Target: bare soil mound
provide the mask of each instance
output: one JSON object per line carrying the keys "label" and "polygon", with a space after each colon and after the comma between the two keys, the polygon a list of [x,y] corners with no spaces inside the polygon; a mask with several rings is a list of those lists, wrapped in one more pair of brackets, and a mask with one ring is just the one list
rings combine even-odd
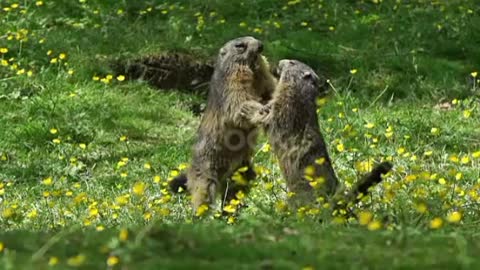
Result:
{"label": "bare soil mound", "polygon": [[213,73],[213,62],[196,59],[194,56],[182,53],[163,53],[161,54],[144,56],[132,59],[123,59],[115,61],[112,65],[114,72],[118,75],[120,74],[125,75],[127,80],[142,80],[146,81],[153,86],[162,90],[176,89],[191,92],[204,92],[208,87],[210,79]]}

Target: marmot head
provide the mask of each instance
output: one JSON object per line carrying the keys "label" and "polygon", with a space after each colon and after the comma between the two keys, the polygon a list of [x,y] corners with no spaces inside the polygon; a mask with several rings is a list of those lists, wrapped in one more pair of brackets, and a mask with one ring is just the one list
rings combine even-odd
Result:
{"label": "marmot head", "polygon": [[307,65],[297,60],[283,59],[285,60],[280,60],[277,68],[277,72],[280,76],[279,83],[284,83],[295,87],[299,86],[311,88],[318,89],[320,80],[317,74]]}
{"label": "marmot head", "polygon": [[217,66],[223,69],[228,69],[232,65],[236,64],[247,65],[253,70],[256,70],[259,66],[262,60],[261,58],[261,54],[263,50],[263,46],[262,42],[250,36],[240,37],[227,42],[224,46],[220,49],[217,61]]}
{"label": "marmot head", "polygon": [[284,60],[280,60],[276,69],[274,72],[275,76],[279,77],[279,82],[291,85],[297,88],[301,86],[303,90],[308,89],[315,89],[315,95],[323,96],[327,94],[329,90],[329,86],[325,78],[320,78],[311,67],[302,62],[297,60],[285,59]]}

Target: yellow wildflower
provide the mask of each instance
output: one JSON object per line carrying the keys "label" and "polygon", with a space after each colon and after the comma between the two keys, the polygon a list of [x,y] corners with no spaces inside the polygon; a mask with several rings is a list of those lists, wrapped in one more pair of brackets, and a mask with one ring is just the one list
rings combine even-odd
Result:
{"label": "yellow wildflower", "polygon": [[116,197],[115,201],[118,205],[123,206],[127,204],[128,204],[129,200],[129,196],[127,195],[124,195]]}
{"label": "yellow wildflower", "polygon": [[246,172],[248,170],[248,166],[244,166],[238,169],[236,170],[239,172]]}
{"label": "yellow wildflower", "polygon": [[338,143],[336,147],[337,151],[342,152],[346,149],[345,148],[343,144],[344,143]]}
{"label": "yellow wildflower", "polygon": [[443,220],[441,218],[437,217],[431,220],[429,225],[431,229],[439,229],[443,224]]}
{"label": "yellow wildflower", "polygon": [[171,172],[170,170],[169,176],[173,178],[179,175],[180,174],[178,170],[172,170]]}
{"label": "yellow wildflower", "polygon": [[285,209],[286,211],[287,205],[284,201],[278,201],[277,203],[276,201],[275,207],[278,212],[283,212]]}
{"label": "yellow wildflower", "polygon": [[223,209],[225,212],[230,213],[234,213],[236,211],[236,207],[231,204],[227,204],[229,205],[226,205]]}
{"label": "yellow wildflower", "polygon": [[245,193],[244,192],[240,190],[240,191],[237,192],[236,195],[235,195],[238,200],[242,200],[245,196]]}
{"label": "yellow wildflower", "polygon": [[54,266],[58,264],[59,262],[59,261],[58,257],[52,256],[54,257],[50,257],[48,263],[49,266]]}
{"label": "yellow wildflower", "polygon": [[417,213],[418,212],[423,214],[426,213],[428,210],[427,205],[424,203],[418,203],[416,206]]}
{"label": "yellow wildflower", "polygon": [[98,217],[99,215],[99,210],[97,208],[93,207],[94,208],[89,209],[89,217]]}
{"label": "yellow wildflower", "polygon": [[438,184],[445,185],[446,183],[446,179],[444,178],[439,178],[438,182],[440,183]]}
{"label": "yellow wildflower", "polygon": [[138,196],[142,196],[143,195],[145,191],[146,185],[144,182],[138,181],[140,182],[137,182],[133,185],[132,190],[133,193]]}
{"label": "yellow wildflower", "polygon": [[315,167],[311,165],[307,166],[304,170],[304,174],[308,176],[313,176],[315,173]]}
{"label": "yellow wildflower", "polygon": [[107,259],[107,265],[110,267],[117,265],[119,262],[119,258],[115,256],[109,256]]}
{"label": "yellow wildflower", "polygon": [[42,183],[43,185],[50,186],[53,184],[53,180],[52,177],[48,177],[44,179],[43,178]]}
{"label": "yellow wildflower", "polygon": [[433,155],[433,151],[426,151],[422,154],[427,157],[428,157]]}
{"label": "yellow wildflower", "polygon": [[309,181],[309,185],[313,188],[317,188],[319,183],[316,181]]}
{"label": "yellow wildflower", "polygon": [[364,125],[367,129],[371,129],[375,127],[374,123],[372,123],[368,122],[368,123]]}
{"label": "yellow wildflower", "polygon": [[208,210],[209,209],[208,205],[204,204],[203,204],[197,209],[196,214],[196,216],[201,216],[205,214]]}
{"label": "yellow wildflower", "polygon": [[382,227],[382,223],[379,221],[374,220],[369,223],[367,228],[369,229],[367,230],[374,231],[380,229]]}
{"label": "yellow wildflower", "polygon": [[262,152],[267,153],[271,151],[271,145],[269,143],[265,143],[263,147],[261,149]]}
{"label": "yellow wildflower", "polygon": [[456,211],[455,211],[451,213],[447,216],[447,221],[451,223],[456,223],[460,222],[461,218],[462,218],[462,214],[460,212]]}
{"label": "yellow wildflower", "polygon": [[148,212],[144,213],[143,217],[145,221],[149,221],[152,217],[152,213],[151,212]]}
{"label": "yellow wildflower", "polygon": [[372,213],[365,211],[363,211],[358,214],[358,218],[359,224],[364,226],[370,223],[373,217],[373,215]]}
{"label": "yellow wildflower", "polygon": [[265,189],[268,190],[272,190],[273,188],[273,183],[271,182],[267,182],[269,183],[265,183]]}
{"label": "yellow wildflower", "polygon": [[123,242],[126,241],[127,241],[128,237],[128,230],[124,228],[120,230],[119,235],[119,240]]}
{"label": "yellow wildflower", "polygon": [[356,170],[362,173],[366,173],[371,171],[373,168],[373,160],[371,159],[369,159],[365,161],[360,161],[355,163]]}
{"label": "yellow wildflower", "polygon": [[79,255],[72,257],[67,260],[67,264],[70,266],[77,267],[83,265],[86,259],[86,256],[82,254],[79,254]]}
{"label": "yellow wildflower", "polygon": [[36,209],[35,209],[31,210],[31,211],[27,213],[27,217],[31,219],[33,219],[37,217],[38,215],[38,213]]}
{"label": "yellow wildflower", "polygon": [[315,162],[316,164],[321,165],[325,163],[326,159],[323,157],[316,159]]}
{"label": "yellow wildflower", "polygon": [[327,98],[323,97],[321,98],[317,98],[316,103],[316,105],[320,107],[321,106],[325,105],[327,102]]}
{"label": "yellow wildflower", "polygon": [[451,155],[449,158],[449,160],[453,163],[459,163],[460,160],[457,155]]}

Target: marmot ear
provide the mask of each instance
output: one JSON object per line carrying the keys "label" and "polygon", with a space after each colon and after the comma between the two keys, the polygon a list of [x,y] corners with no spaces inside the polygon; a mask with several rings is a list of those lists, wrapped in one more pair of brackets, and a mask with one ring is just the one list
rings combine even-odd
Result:
{"label": "marmot ear", "polygon": [[313,77],[312,73],[308,71],[304,71],[306,72],[303,72],[302,77],[305,79],[309,79]]}
{"label": "marmot ear", "polygon": [[227,51],[225,48],[221,48],[219,54],[222,56],[226,55]]}

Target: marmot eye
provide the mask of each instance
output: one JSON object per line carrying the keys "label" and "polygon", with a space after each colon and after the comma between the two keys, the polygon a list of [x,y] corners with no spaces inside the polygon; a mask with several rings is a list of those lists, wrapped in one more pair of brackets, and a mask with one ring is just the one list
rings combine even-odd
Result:
{"label": "marmot eye", "polygon": [[312,73],[307,71],[305,73],[304,71],[302,75],[303,79],[312,80],[314,79]]}
{"label": "marmot eye", "polygon": [[246,44],[244,43],[238,43],[234,44],[235,48],[240,49],[245,49],[246,48]]}

